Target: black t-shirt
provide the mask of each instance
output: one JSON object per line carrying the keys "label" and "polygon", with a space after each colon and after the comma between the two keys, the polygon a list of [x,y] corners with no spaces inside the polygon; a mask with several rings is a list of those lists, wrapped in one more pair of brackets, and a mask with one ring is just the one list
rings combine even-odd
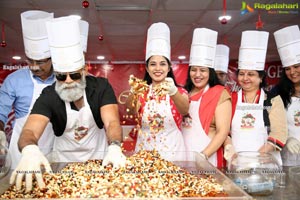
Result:
{"label": "black t-shirt", "polygon": [[[61,136],[65,130],[67,119],[65,103],[64,101],[60,99],[59,95],[55,92],[55,83],[50,86],[46,87],[42,92],[38,99],[36,101],[31,111],[31,114],[40,114],[45,116],[49,118],[52,124],[54,132],[56,136]],[[103,128],[103,123],[101,118],[100,109],[103,106],[109,104],[118,104],[112,87],[107,79],[98,77],[88,76],[87,75],[86,80],[87,85],[85,90],[86,92],[87,100],[90,106],[95,121],[97,125],[100,129]]]}

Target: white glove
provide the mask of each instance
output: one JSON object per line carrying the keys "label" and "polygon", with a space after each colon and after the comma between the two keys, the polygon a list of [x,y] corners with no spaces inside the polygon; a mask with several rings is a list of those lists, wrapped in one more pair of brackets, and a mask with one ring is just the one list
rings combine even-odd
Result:
{"label": "white glove", "polygon": [[7,146],[7,142],[6,135],[4,131],[0,131],[0,145],[3,145],[1,146],[6,147]]}
{"label": "white glove", "polygon": [[176,87],[173,79],[169,77],[168,77],[166,78],[165,79],[165,83],[163,87],[165,88],[170,96],[172,96],[176,94],[178,90],[177,87]]}
{"label": "white glove", "polygon": [[232,144],[227,144],[224,149],[224,158],[227,159],[225,160],[229,162],[236,153],[234,148]]}
{"label": "white glove", "polygon": [[115,144],[111,144],[108,148],[108,151],[103,161],[102,165],[105,166],[109,164],[109,163],[113,164],[113,170],[116,170],[120,168],[120,167],[124,167],[126,162],[126,158],[124,154],[122,152],[121,147]]}
{"label": "white glove", "polygon": [[41,151],[37,145],[29,145],[25,147],[24,147],[22,151],[22,156],[20,162],[19,162],[17,167],[13,172],[10,178],[10,184],[13,184],[16,180],[16,186],[17,190],[20,190],[22,186],[22,180],[25,174],[25,180],[26,192],[28,192],[32,190],[32,175],[35,174],[35,177],[40,188],[44,188],[45,184],[43,180],[41,168],[41,165],[43,165],[45,169],[45,172],[51,173],[52,171],[50,165],[48,161]]}
{"label": "white glove", "polygon": [[199,154],[203,159],[208,160],[208,156],[202,152],[199,152]]}
{"label": "white glove", "polygon": [[290,137],[288,140],[286,145],[288,150],[292,153],[294,154],[298,154],[300,151],[300,143],[296,138]]}

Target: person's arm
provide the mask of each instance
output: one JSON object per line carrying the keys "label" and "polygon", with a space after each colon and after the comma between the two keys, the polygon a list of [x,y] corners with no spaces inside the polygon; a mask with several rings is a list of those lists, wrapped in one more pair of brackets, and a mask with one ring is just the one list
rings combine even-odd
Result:
{"label": "person's arm", "polygon": [[18,142],[19,149],[21,152],[23,148],[28,145],[33,145],[31,144],[37,145],[38,143],[38,141],[47,125],[49,121],[49,118],[43,115],[36,114],[32,114],[28,116],[26,123],[25,123],[23,128]]}
{"label": "person's arm", "polygon": [[189,99],[187,94],[181,93],[178,91],[174,94],[176,95],[171,96],[171,98],[173,101],[177,109],[182,116],[183,114],[183,116],[188,114],[189,110]]}
{"label": "person's arm", "polygon": [[270,131],[268,139],[268,142],[266,143],[261,147],[260,146],[259,152],[270,152],[282,149],[286,142],[288,133],[287,123],[286,112],[284,105],[280,96],[279,95],[271,99],[272,105],[272,106],[269,112],[270,127]]}
{"label": "person's arm", "polygon": [[177,109],[182,116],[187,115],[189,110],[189,100],[187,95],[185,94],[181,94],[175,84],[173,79],[169,77],[165,78],[165,81],[160,84],[162,88],[163,88],[166,90],[173,101]]}
{"label": "person's arm", "polygon": [[113,169],[118,169],[119,167],[123,167],[125,166],[126,158],[122,152],[122,150],[119,142],[123,141],[122,140],[122,130],[119,119],[118,106],[117,104],[108,104],[101,107],[101,117],[105,127],[108,140],[110,144],[106,155],[103,160],[102,165],[105,166],[109,164],[110,162],[113,166]]}
{"label": "person's arm", "polygon": [[216,133],[209,144],[203,151],[203,153],[209,157],[210,156],[218,150],[223,144],[227,137],[230,130],[231,116],[232,109],[231,106],[231,101],[232,100],[228,99],[223,102],[217,106],[215,113]]}
{"label": "person's arm", "polygon": [[0,123],[0,130],[4,131],[5,124],[7,123],[9,113],[12,111],[13,105],[16,101],[16,97],[14,85],[16,88],[16,83],[14,84],[16,81],[12,73],[11,75],[7,76],[0,88],[0,120],[2,123],[3,124]]}
{"label": "person's arm", "polygon": [[122,140],[122,129],[120,123],[119,117],[118,106],[117,104],[108,104],[106,105],[105,105],[100,108],[101,118],[104,124],[104,125],[109,142],[117,140],[121,142]]}

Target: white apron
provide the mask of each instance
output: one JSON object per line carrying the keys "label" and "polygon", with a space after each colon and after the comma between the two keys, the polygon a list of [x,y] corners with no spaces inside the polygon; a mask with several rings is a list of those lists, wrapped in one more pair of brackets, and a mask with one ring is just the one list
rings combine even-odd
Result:
{"label": "white apron", "polygon": [[[237,102],[235,111],[231,126],[231,132],[232,142],[236,152],[245,151],[258,151],[260,147],[264,145],[267,141],[268,135],[267,128],[264,124],[263,113],[263,106],[265,95],[264,91],[262,89],[261,92],[259,102],[258,104],[246,103],[242,103],[242,90],[239,89]],[[277,161],[279,165],[282,165],[282,162],[280,154],[278,151],[271,152]]]}
{"label": "white apron", "polygon": [[[292,97],[291,100],[291,104],[288,106],[287,111],[288,132],[288,137],[293,137],[299,140],[300,142],[300,98],[294,97]],[[300,165],[300,153],[298,154],[293,154],[288,151],[287,147],[284,147],[281,153],[283,161],[283,165],[286,166],[293,166]]]}
{"label": "white apron", "polygon": [[142,124],[140,132],[139,130],[135,151],[137,152],[140,150],[151,150],[156,149],[164,159],[171,161],[185,161],[185,148],[182,134],[175,122],[171,111],[170,100],[169,95],[166,95],[166,99],[158,102],[154,99],[151,100],[150,97],[152,93],[152,86],[150,86],[150,90],[147,97],[148,100],[145,105],[143,114],[142,119]]}
{"label": "white apron", "polygon": [[97,125],[94,120],[92,112],[86,98],[86,94],[84,92],[84,106],[78,111],[71,109],[70,103],[65,102],[66,107],[67,119],[65,130],[62,136],[55,138],[54,147],[54,153],[57,153],[55,158],[50,159],[51,161],[62,162],[81,162],[86,161],[90,159],[103,159],[104,155],[108,145],[106,135],[104,129],[99,129]]}
{"label": "white apron", "polygon": [[[13,130],[9,148],[12,160],[12,169],[15,169],[21,158],[21,153],[19,152],[18,143],[19,138],[21,134],[22,129],[27,119],[36,100],[39,96],[44,88],[52,84],[41,84],[37,82],[38,81],[33,78],[33,74],[30,70],[30,76],[34,85],[33,90],[33,94],[31,104],[29,108],[28,113],[27,115],[21,118],[15,120],[15,124]],[[49,122],[44,131],[38,142],[38,145],[40,149],[44,154],[45,155],[52,151],[54,139],[54,133],[52,128],[52,124]]]}
{"label": "white apron", "polygon": [[[192,101],[190,102],[189,113],[191,118],[189,126],[183,126],[182,128],[182,132],[187,152],[187,160],[190,161],[195,161],[194,155],[190,153],[193,152],[202,152],[208,145],[211,141],[211,140],[205,132],[202,126],[199,116],[199,111],[203,94],[209,89],[209,86],[207,85],[204,90],[202,95],[199,99],[198,101]],[[217,166],[217,154],[215,153],[209,157],[208,161],[215,166]]]}

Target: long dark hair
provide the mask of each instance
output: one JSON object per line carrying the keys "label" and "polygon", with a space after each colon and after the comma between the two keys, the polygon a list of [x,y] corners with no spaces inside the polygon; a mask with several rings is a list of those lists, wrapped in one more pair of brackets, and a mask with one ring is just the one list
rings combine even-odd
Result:
{"label": "long dark hair", "polygon": [[276,84],[277,95],[278,93],[281,97],[285,107],[286,109],[291,102],[291,97],[295,92],[295,90],[294,83],[287,77],[285,72],[283,72],[281,77],[277,85]]}
{"label": "long dark hair", "polygon": [[[166,60],[168,64],[169,69],[170,69],[167,75],[167,77],[171,77],[174,81],[174,83],[177,87],[178,85],[175,78],[171,65],[171,62],[167,58],[163,56]],[[152,84],[152,79],[146,69],[145,71],[144,80],[146,81],[148,85]],[[148,67],[149,61],[151,57],[146,61],[146,68]]]}
{"label": "long dark hair", "polygon": [[[209,70],[209,78],[208,83],[210,87],[212,87],[216,85],[222,85],[219,80],[215,71],[213,68],[208,68]],[[194,87],[194,85],[191,79],[190,74],[191,66],[189,66],[188,70],[187,79],[184,87],[189,93]]]}

